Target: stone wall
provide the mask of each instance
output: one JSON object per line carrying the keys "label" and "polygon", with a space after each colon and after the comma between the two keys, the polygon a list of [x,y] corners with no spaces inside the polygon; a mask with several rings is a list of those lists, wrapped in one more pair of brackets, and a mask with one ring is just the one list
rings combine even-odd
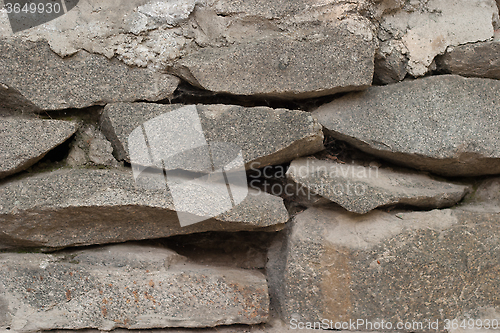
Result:
{"label": "stone wall", "polygon": [[[499,16],[496,0],[275,0],[116,0],[63,0],[66,14],[43,20],[12,1],[0,0],[0,297],[0,332],[118,331],[149,330],[161,332],[294,332],[307,329],[395,332],[455,332],[500,329],[500,67]],[[57,2],[43,1],[45,11]]]}

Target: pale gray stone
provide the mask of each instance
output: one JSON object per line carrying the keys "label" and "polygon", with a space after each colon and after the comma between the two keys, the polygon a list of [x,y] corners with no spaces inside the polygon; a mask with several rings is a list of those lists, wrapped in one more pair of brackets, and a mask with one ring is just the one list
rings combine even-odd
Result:
{"label": "pale gray stone", "polygon": [[13,89],[2,83],[0,83],[0,116],[5,117],[11,116],[15,116],[21,114],[30,114],[40,110],[39,108],[24,97],[17,91]]}
{"label": "pale gray stone", "polygon": [[[312,11],[309,2],[306,0],[299,0],[291,2],[284,0],[277,0],[272,2],[260,0],[251,0],[247,1],[239,0],[222,0],[214,3],[214,8],[218,14],[228,15],[242,13],[249,16],[264,17],[268,19],[273,19],[300,14],[304,15],[308,9]],[[338,2],[334,0],[326,0],[321,3],[327,5]]]}
{"label": "pale gray stone", "polygon": [[68,165],[73,167],[78,166],[85,165],[88,161],[87,155],[83,149],[76,145],[75,145],[73,146],[72,146],[69,152],[67,157],[66,162]]}
{"label": "pale gray stone", "polygon": [[500,178],[496,177],[497,178],[490,178],[479,182],[475,188],[475,190],[465,197],[464,201],[467,205],[464,205],[464,209],[475,211],[483,212],[487,211],[500,213]]}
{"label": "pale gray stone", "polygon": [[[180,328],[158,329],[146,331],[139,331],[142,333],[146,332],[151,333],[244,333],[290,333],[297,332],[298,327],[291,328],[290,324],[284,322],[278,318],[275,318],[270,316],[268,323],[250,326],[246,325],[236,325],[222,326],[211,328]],[[102,333],[102,331],[90,329],[88,330],[84,330],[80,333]],[[112,332],[115,333],[131,333],[126,329],[117,329]],[[303,332],[318,332],[318,329],[311,329],[305,328],[300,330]],[[53,330],[49,333],[69,333],[65,330]],[[359,332],[362,333],[370,333],[368,332]],[[347,331],[339,331],[341,333]]]}
{"label": "pale gray stone", "polygon": [[500,79],[500,41],[487,41],[487,42],[467,44],[454,47],[442,56],[436,58],[436,63],[439,70],[448,73],[461,75],[469,77],[480,77],[485,78]]}
{"label": "pale gray stone", "polygon": [[167,248],[131,243],[120,244],[103,246],[72,252],[69,256],[72,262],[81,265],[85,265],[102,266],[105,270],[107,267],[114,268],[119,268],[127,271],[131,271],[135,269],[148,270],[152,271],[164,268],[167,269],[172,265],[180,263],[186,263],[188,260],[174,251]]}
{"label": "pale gray stone", "polygon": [[234,324],[256,324],[268,321],[269,299],[265,276],[257,271],[205,266],[180,262],[165,268],[164,261],[174,256],[168,249],[121,246],[118,250],[110,246],[97,252],[92,250],[63,254],[18,254],[8,253],[0,254],[0,269],[2,277],[0,284],[0,307],[6,310],[6,318],[0,317],[0,329],[24,333],[55,329],[76,329],[94,328],[107,331],[115,328],[142,329],[173,327],[209,327]]}
{"label": "pale gray stone", "polygon": [[69,166],[92,165],[110,166],[115,167],[119,165],[113,155],[113,148],[110,143],[102,133],[102,132],[93,125],[87,125],[82,127],[76,132],[75,139],[71,144],[71,147],[66,162]]}
{"label": "pale gray stone", "polygon": [[338,204],[351,212],[364,214],[378,207],[396,204],[404,204],[427,209],[449,207],[454,205],[460,201],[470,189],[468,186],[454,184],[435,180],[424,174],[420,174],[407,170],[393,170],[389,168],[368,167],[358,164],[343,164],[333,161],[302,158],[292,162],[287,172],[287,177],[302,186],[306,187],[308,193],[320,195]]}
{"label": "pale gray stone", "polygon": [[102,105],[113,102],[145,100],[154,101],[170,98],[177,87],[179,79],[167,74],[156,73],[147,69],[133,68],[115,60],[89,53],[83,50],[69,57],[63,58],[54,53],[44,41],[32,42],[21,39],[11,39],[9,40],[0,40],[0,57],[3,68],[0,78],[0,82],[18,92],[27,100],[40,109],[51,110],[74,108],[83,108],[94,105]]}
{"label": "pale gray stone", "polygon": [[91,162],[97,165],[107,165],[116,166],[117,162],[112,154],[113,149],[111,144],[100,131],[96,129],[91,125],[82,135],[85,141],[81,143],[83,144],[88,143],[88,156]]}
{"label": "pale gray stone", "polygon": [[496,80],[473,78],[465,78],[454,75],[442,75],[394,84],[382,87],[373,87],[364,92],[349,94],[317,109],[313,114],[332,136],[345,141],[366,152],[406,166],[447,176],[473,176],[500,173],[500,115],[498,103],[500,96],[500,82]]}
{"label": "pale gray stone", "polygon": [[[173,197],[166,189],[151,190],[135,184],[132,172],[128,170],[93,169],[62,169],[53,172],[40,174],[4,184],[0,188],[0,245],[14,247],[40,247],[55,248],[159,238],[175,235],[211,231],[234,231],[253,230],[272,231],[281,229],[289,216],[281,198],[262,192],[250,189],[243,201],[229,210],[202,222],[181,227],[175,208]],[[203,208],[206,203],[225,199],[214,196],[198,203]]]}
{"label": "pale gray stone", "polygon": [[110,142],[105,139],[97,138],[92,140],[89,146],[89,157],[92,162],[97,165],[111,165],[116,162],[112,154],[113,150]]}
{"label": "pale gray stone", "polygon": [[[217,105],[198,105],[189,107],[197,109],[203,133],[208,143],[215,142],[222,142],[233,143],[241,148],[244,161],[248,167],[260,167],[287,162],[297,157],[315,153],[324,149],[323,144],[323,135],[321,127],[318,123],[309,113],[282,109],[273,109],[266,107],[260,107],[248,108],[239,106]],[[104,133],[114,146],[114,154],[120,160],[130,161],[128,142],[129,135],[142,124],[157,117],[185,107],[181,105],[162,105],[143,103],[118,103],[107,105],[102,116],[102,127]],[[167,151],[172,150],[173,142],[155,142],[158,150]],[[200,159],[194,156],[192,163],[192,171],[204,171],[203,167],[198,165]],[[181,141],[186,141],[193,136],[192,131],[186,129],[183,134],[186,138],[175,138]],[[156,133],[148,133],[152,138]]]}
{"label": "pale gray stone", "polygon": [[44,157],[49,151],[61,144],[71,137],[77,129],[77,124],[72,122],[55,120],[29,119],[14,118],[9,117],[5,118],[0,118],[0,179],[26,169],[34,164]]}
{"label": "pale gray stone", "polygon": [[305,98],[321,96],[346,91],[361,90],[370,86],[372,81],[375,46],[374,40],[360,34],[353,33],[346,29],[323,31],[323,38],[297,40],[287,37],[270,37],[228,47],[206,48],[182,58],[174,67],[173,72],[198,87],[211,91],[243,95],[260,95],[287,98]]}
{"label": "pale gray stone", "polygon": [[76,133],[75,138],[71,145],[70,151],[66,161],[67,164],[72,167],[84,165],[96,165],[117,167],[118,163],[112,154],[113,149],[111,144],[102,133],[102,132],[93,125],[87,125],[81,127]]}
{"label": "pale gray stone", "polygon": [[[499,260],[500,250],[497,236],[500,229],[500,219],[497,213],[472,212],[456,209],[434,210],[429,212],[387,213],[377,210],[364,215],[346,212],[338,208],[311,208],[296,216],[281,239],[273,245],[267,270],[271,297],[276,299],[283,319],[287,323],[292,319],[304,322],[314,322],[326,319],[335,323],[363,320],[363,325],[355,326],[353,330],[367,330],[366,322],[392,322],[392,328],[384,327],[384,331],[399,331],[395,325],[399,322],[439,322],[439,330],[444,330],[443,318],[450,318],[459,320],[484,318],[486,309],[498,309]],[[412,327],[412,331],[425,332],[430,331],[429,327]]]}
{"label": "pale gray stone", "polygon": [[374,69],[374,82],[378,84],[388,84],[402,81],[405,77],[407,73],[408,57],[402,52],[405,48],[401,41],[389,40],[390,41],[381,42],[375,56]]}
{"label": "pale gray stone", "polygon": [[[498,20],[498,10],[494,0],[473,0],[465,2],[461,0],[442,0],[428,1],[424,0],[398,1],[378,1],[378,10],[385,13],[380,15],[379,38],[382,42],[382,49],[387,42],[394,42],[400,45],[388,53],[382,50],[382,55],[388,54],[388,62],[404,58],[408,59],[405,63],[407,72],[414,77],[423,76],[433,68],[433,61],[436,56],[445,53],[448,47],[489,40],[494,34],[494,25]],[[394,69],[398,67],[390,65]]]}

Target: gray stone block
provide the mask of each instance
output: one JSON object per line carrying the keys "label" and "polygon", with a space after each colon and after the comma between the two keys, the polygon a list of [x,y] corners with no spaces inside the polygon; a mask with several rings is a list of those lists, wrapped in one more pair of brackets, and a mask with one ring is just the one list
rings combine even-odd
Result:
{"label": "gray stone block", "polygon": [[343,164],[333,161],[302,158],[292,162],[286,176],[298,184],[307,188],[307,192],[311,194],[317,194],[340,205],[349,211],[362,214],[366,213],[380,206],[385,206],[395,204],[405,204],[427,209],[449,207],[458,203],[471,188],[465,186],[434,180],[426,175],[413,172],[409,170],[393,170],[389,168],[368,167],[358,164]]}
{"label": "gray stone block", "polygon": [[26,169],[34,164],[44,157],[47,153],[71,137],[77,130],[77,124],[72,122],[55,120],[29,119],[12,118],[9,117],[5,118],[0,118],[0,179]]}
{"label": "gray stone block", "polygon": [[[281,36],[264,38],[228,47],[202,49],[181,59],[174,66],[173,72],[198,87],[217,92],[244,95],[257,95],[287,98],[307,98],[327,95],[344,91],[363,90],[370,86],[373,78],[375,45],[374,38],[351,32],[360,27],[352,26],[322,31],[323,36],[316,38],[306,37],[299,39]],[[365,30],[370,32],[370,27],[366,25]]]}
{"label": "gray stone block", "polygon": [[319,121],[335,138],[343,140],[366,152],[406,166],[447,176],[473,176],[500,173],[500,114],[499,110],[500,90],[500,82],[496,80],[473,78],[465,78],[454,75],[443,75],[408,81],[381,87],[373,87],[364,92],[349,94],[319,108],[312,113]]}
{"label": "gray stone block", "polygon": [[[305,112],[261,107],[248,108],[239,106],[217,105],[197,105],[188,107],[196,109],[205,139],[208,143],[215,142],[233,143],[241,148],[244,161],[248,167],[260,167],[287,162],[297,157],[315,153],[324,149],[323,144],[323,135],[321,127],[311,115]],[[130,161],[128,143],[129,136],[138,126],[159,116],[179,109],[186,106],[180,105],[162,105],[142,103],[117,103],[106,106],[102,118],[102,124],[104,135],[113,143],[115,156],[121,160]],[[167,152],[175,148],[176,144],[170,141],[164,142],[154,142],[150,139],[158,133],[145,133],[149,136],[150,146],[155,145],[157,150]],[[184,142],[188,142],[193,135],[192,131],[186,130],[176,140]],[[192,161],[192,171],[203,171],[203,167],[197,167],[199,157]]]}
{"label": "gray stone block", "polygon": [[469,77],[480,77],[485,78],[500,79],[500,41],[488,41],[484,42],[462,45],[453,48],[443,55],[436,58],[436,63],[439,70],[449,73],[461,75]]}
{"label": "gray stone block", "polygon": [[[148,190],[135,184],[132,172],[124,170],[63,169],[26,178],[0,186],[0,244],[4,246],[17,247],[40,247],[55,248],[159,238],[175,235],[211,231],[279,230],[288,219],[288,213],[281,198],[265,193],[250,189],[244,200],[233,208],[203,222],[181,227],[175,209],[173,198],[168,189]],[[218,197],[208,198],[198,204],[202,206],[210,201],[225,200]]]}
{"label": "gray stone block", "polygon": [[[0,329],[22,333],[43,330],[96,328],[107,331],[116,328],[141,329],[172,327],[208,327],[233,324],[255,324],[266,322],[268,318],[269,302],[265,276],[257,271],[205,266],[188,263],[179,263],[166,267],[163,262],[177,255],[166,249],[158,248],[143,248],[124,245],[117,249],[110,247],[102,249],[55,255],[0,253],[0,269],[2,278],[0,282]],[[84,259],[89,256],[98,259],[94,263]]]}
{"label": "gray stone block", "polygon": [[[438,322],[438,331],[445,331],[446,319],[461,322],[465,319],[493,319],[492,314],[499,313],[499,258],[498,234],[500,230],[500,219],[497,213],[475,212],[458,209],[435,210],[427,212],[393,213],[374,211],[364,215],[349,213],[336,208],[310,208],[294,218],[282,240],[272,247],[267,271],[269,276],[271,295],[279,299],[279,309],[285,322],[319,322],[326,320],[330,328],[357,330],[403,331],[397,327],[398,323],[418,323],[410,330],[421,332],[435,330],[428,324]],[[381,328],[381,320],[387,323]],[[349,325],[355,323],[354,328]]]}
{"label": "gray stone block", "polygon": [[32,42],[20,39],[0,40],[0,58],[3,68],[0,78],[1,83],[18,92],[28,101],[40,109],[47,110],[53,110],[73,108],[83,108],[95,105],[104,105],[108,103],[143,100],[154,101],[165,99],[171,97],[178,84],[179,79],[167,74],[156,73],[146,69],[129,67],[115,59],[111,60],[101,55],[91,54],[83,50],[69,57],[63,58],[54,53],[44,41]]}

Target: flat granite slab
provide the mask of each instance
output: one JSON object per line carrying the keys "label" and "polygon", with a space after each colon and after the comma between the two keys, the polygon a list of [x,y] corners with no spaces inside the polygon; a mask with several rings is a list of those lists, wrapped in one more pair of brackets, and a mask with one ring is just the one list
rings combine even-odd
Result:
{"label": "flat granite slab", "polygon": [[409,170],[395,170],[388,168],[368,167],[358,164],[343,164],[329,160],[320,160],[308,158],[293,160],[287,172],[287,178],[306,188],[310,194],[319,195],[329,200],[337,203],[349,211],[361,214],[366,213],[378,207],[396,204],[404,204],[427,209],[449,207],[458,203],[472,189],[468,186],[439,181],[433,179],[427,175]]}
{"label": "flat granite slab", "polygon": [[9,117],[5,118],[0,118],[0,179],[26,169],[40,160],[51,150],[64,142],[68,139],[76,132],[78,125],[72,122],[56,120],[25,119]]}
{"label": "flat granite slab", "polygon": [[269,301],[265,276],[257,271],[200,265],[180,261],[176,263],[177,254],[169,249],[124,245],[118,245],[118,249],[112,246],[63,254],[22,254],[6,253],[0,254],[0,330],[23,333],[36,332],[40,330],[67,329],[75,330],[93,328],[107,331],[116,328],[140,329],[172,327],[208,327],[233,324],[256,324],[268,321]]}
{"label": "flat granite slab", "polygon": [[[0,186],[0,245],[7,247],[41,247],[56,248],[159,238],[175,235],[211,231],[280,230],[287,221],[289,216],[281,198],[251,189],[239,204],[213,217],[202,215],[202,222],[181,226],[172,195],[165,189],[151,190],[136,186],[131,170],[91,169],[62,169],[25,178]],[[211,197],[209,193],[198,205],[201,210],[207,205],[218,205],[225,199],[215,192]],[[189,209],[188,213],[196,214]]]}

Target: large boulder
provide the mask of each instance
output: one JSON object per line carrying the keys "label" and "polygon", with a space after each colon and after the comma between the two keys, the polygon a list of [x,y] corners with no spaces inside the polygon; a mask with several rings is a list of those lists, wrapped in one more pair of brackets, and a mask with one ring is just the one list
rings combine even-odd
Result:
{"label": "large boulder", "polygon": [[[261,107],[248,108],[239,106],[217,105],[162,105],[147,103],[117,103],[106,106],[101,121],[104,133],[114,146],[114,153],[118,159],[130,161],[130,148],[128,140],[133,132],[145,124],[149,131],[145,128],[148,143],[153,155],[175,155],[182,145],[193,140],[194,134],[198,132],[201,140],[207,143],[220,142],[234,144],[241,149],[244,162],[248,167],[260,167],[287,162],[297,157],[314,153],[324,149],[321,125],[307,112]],[[199,156],[194,156],[191,164],[194,171],[202,171],[205,169],[196,166],[200,160]],[[163,136],[159,132],[175,132],[175,135]],[[145,164],[140,160],[135,160],[136,164]]]}
{"label": "large boulder", "polygon": [[0,327],[1,331],[26,332],[36,332],[40,330],[96,328],[107,331],[115,328],[142,329],[173,327],[208,327],[233,324],[255,324],[266,322],[268,318],[269,300],[265,276],[257,271],[200,265],[185,262],[173,251],[162,248],[121,245],[94,250],[86,250],[63,254],[18,254],[8,253],[0,254],[0,270],[2,278],[0,282]]}
{"label": "large boulder", "polygon": [[313,114],[333,137],[344,140],[364,151],[403,165],[447,176],[473,176],[500,173],[500,114],[499,110],[500,90],[500,82],[496,80],[473,78],[465,78],[453,75],[444,75],[431,77],[380,87],[373,87],[364,92],[349,94],[317,109]]}
{"label": "large boulder", "polygon": [[499,309],[498,298],[498,285],[500,281],[499,245],[500,219],[498,213],[469,211],[457,209],[434,210],[429,212],[391,213],[374,211],[364,215],[353,214],[336,208],[311,208],[296,216],[282,239],[273,245],[267,269],[271,296],[286,322],[293,326],[318,323],[320,328],[329,329],[392,331],[410,330],[415,332],[446,331],[446,324],[450,328],[454,319],[459,324],[470,319],[490,319],[497,319]]}
{"label": "large boulder", "polygon": [[[281,198],[251,189],[240,203],[227,210],[221,209],[218,215],[202,215],[199,223],[186,224],[181,226],[177,208],[184,207],[164,184],[163,189],[148,189],[144,184],[136,186],[132,172],[127,170],[93,169],[63,169],[48,173],[44,173],[5,184],[0,187],[0,244],[4,247],[39,247],[56,248],[167,237],[173,235],[212,231],[279,230],[288,219],[288,213]],[[186,210],[179,213],[190,213],[196,215],[199,211],[204,212],[207,205],[220,206],[225,207],[225,198],[216,191],[210,195],[208,191],[201,201],[192,203],[197,210]],[[190,202],[193,198],[181,198]]]}
{"label": "large boulder", "polygon": [[69,57],[62,58],[51,50],[45,41],[32,42],[21,39],[10,40],[0,40],[0,59],[3,69],[0,75],[0,83],[17,92],[33,105],[42,110],[53,110],[73,108],[83,108],[94,105],[102,105],[113,102],[145,100],[156,101],[170,98],[179,83],[179,79],[167,74],[157,73],[147,69],[135,68],[130,67],[115,59],[108,59],[104,56],[90,53],[83,50]]}
{"label": "large boulder", "polygon": [[77,124],[72,122],[56,120],[29,119],[13,118],[9,117],[3,118],[0,117],[0,179],[26,169],[34,164],[44,157],[49,151],[58,146],[70,138],[77,130]]}
{"label": "large boulder", "polygon": [[324,197],[340,205],[349,211],[362,214],[366,213],[380,206],[399,204],[404,204],[427,209],[449,207],[459,202],[470,189],[466,186],[434,180],[427,175],[414,173],[409,170],[393,170],[389,168],[367,167],[360,164],[343,164],[333,161],[302,158],[292,162],[287,172],[287,178],[306,188],[308,193]]}

